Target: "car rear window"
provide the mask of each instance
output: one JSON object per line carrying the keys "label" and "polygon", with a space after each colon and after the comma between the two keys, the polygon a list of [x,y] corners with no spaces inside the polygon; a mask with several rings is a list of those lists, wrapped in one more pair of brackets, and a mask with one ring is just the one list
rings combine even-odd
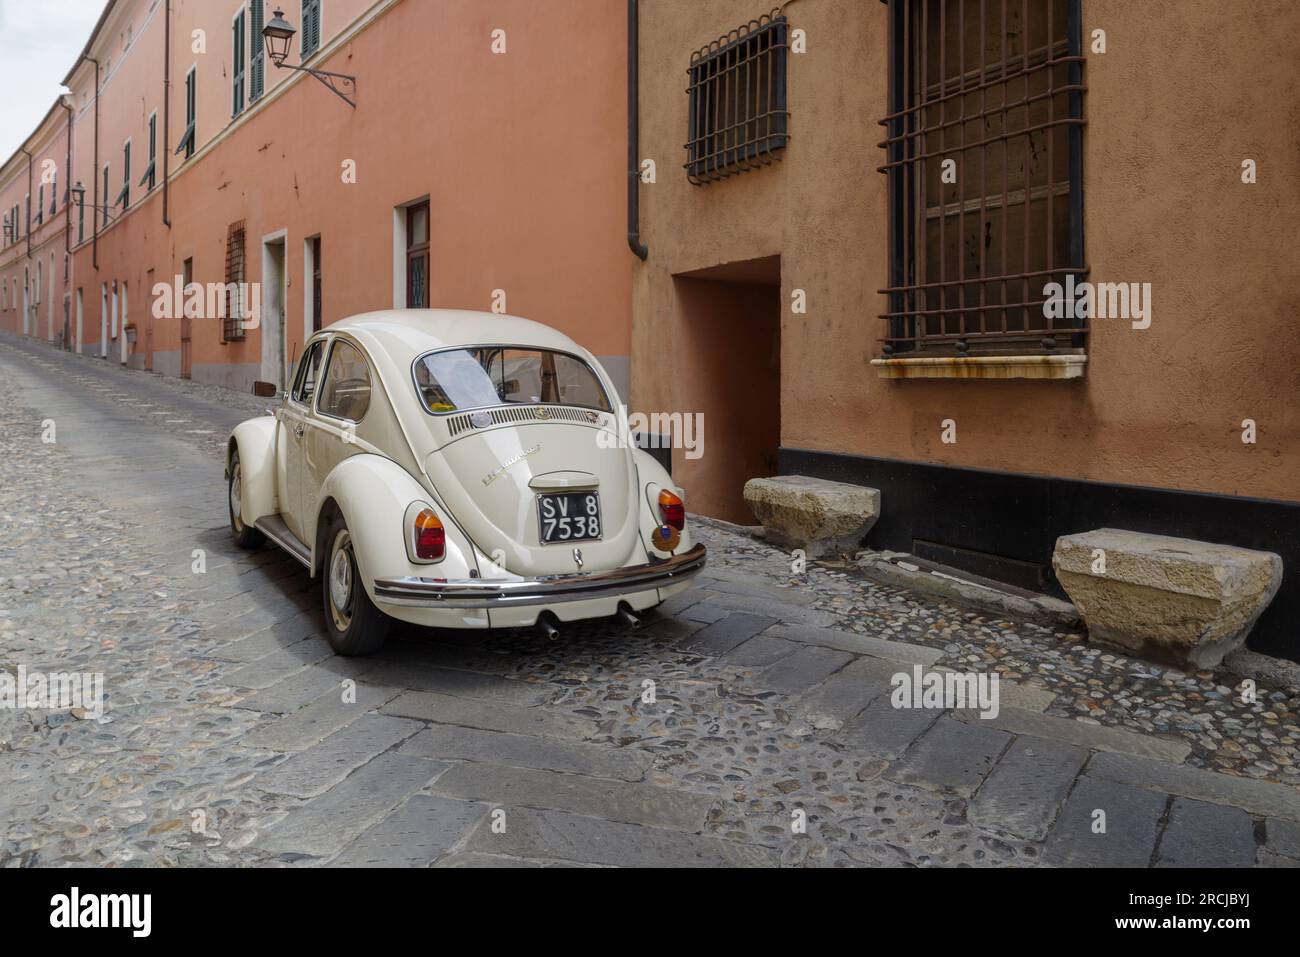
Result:
{"label": "car rear window", "polygon": [[509,404],[542,404],[588,408],[606,412],[612,411],[609,399],[596,373],[584,360],[569,354],[548,350],[514,347],[478,347],[442,351],[421,356],[414,365],[415,383],[427,411],[438,414]]}

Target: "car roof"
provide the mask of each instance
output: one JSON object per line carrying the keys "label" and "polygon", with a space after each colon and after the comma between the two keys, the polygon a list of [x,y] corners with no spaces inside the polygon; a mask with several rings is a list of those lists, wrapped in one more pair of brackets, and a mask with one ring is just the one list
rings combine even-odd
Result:
{"label": "car roof", "polygon": [[354,316],[330,325],[322,332],[347,332],[368,347],[371,352],[381,350],[395,363],[406,364],[419,355],[433,350],[466,346],[503,344],[549,349],[585,355],[586,351],[566,335],[548,326],[520,317],[465,310],[433,309],[403,309],[378,311]]}

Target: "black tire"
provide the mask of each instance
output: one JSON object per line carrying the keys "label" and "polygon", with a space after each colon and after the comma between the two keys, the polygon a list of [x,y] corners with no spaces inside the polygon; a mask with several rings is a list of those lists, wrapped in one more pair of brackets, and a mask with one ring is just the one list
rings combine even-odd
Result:
{"label": "black tire", "polygon": [[261,547],[266,541],[265,535],[258,530],[245,525],[239,512],[239,505],[242,500],[242,472],[238,452],[236,450],[232,455],[229,467],[228,490],[228,509],[233,539],[236,545],[242,549],[253,550]]}
{"label": "black tire", "polygon": [[341,656],[352,657],[369,655],[379,650],[384,644],[393,621],[375,606],[365,588],[346,523],[340,515],[332,522],[324,538],[325,555],[322,570],[322,589],[325,626],[327,638],[333,650]]}

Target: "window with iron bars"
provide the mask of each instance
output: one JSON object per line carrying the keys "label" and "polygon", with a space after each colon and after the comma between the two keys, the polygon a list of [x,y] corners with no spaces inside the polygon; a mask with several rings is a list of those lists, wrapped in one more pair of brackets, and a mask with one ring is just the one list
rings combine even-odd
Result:
{"label": "window with iron bars", "polygon": [[690,182],[698,186],[771,164],[789,142],[789,112],[787,106],[788,20],[776,10],[727,34],[692,54],[689,75],[689,123],[688,160],[685,166]]}
{"label": "window with iron bars", "polygon": [[243,220],[230,225],[228,229],[227,249],[225,273],[225,314],[222,321],[222,342],[237,341],[244,340],[246,336],[244,327],[242,294],[245,277],[245,224]]}
{"label": "window with iron bars", "polygon": [[1083,78],[1081,0],[885,0],[889,6],[889,115],[884,118],[889,204],[890,265],[886,337],[881,350],[887,355],[962,356],[1080,352],[1086,343],[1086,320],[1046,317],[1047,284],[1085,277],[1082,174]]}

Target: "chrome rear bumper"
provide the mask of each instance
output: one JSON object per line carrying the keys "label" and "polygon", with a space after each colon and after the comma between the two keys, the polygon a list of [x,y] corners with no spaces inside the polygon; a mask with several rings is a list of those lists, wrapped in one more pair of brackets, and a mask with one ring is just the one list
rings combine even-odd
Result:
{"label": "chrome rear bumper", "polygon": [[640,592],[684,582],[702,570],[706,563],[706,547],[699,543],[687,551],[663,560],[605,571],[501,580],[465,579],[451,580],[414,577],[375,579],[374,594],[377,601],[392,605],[469,609],[550,604]]}

